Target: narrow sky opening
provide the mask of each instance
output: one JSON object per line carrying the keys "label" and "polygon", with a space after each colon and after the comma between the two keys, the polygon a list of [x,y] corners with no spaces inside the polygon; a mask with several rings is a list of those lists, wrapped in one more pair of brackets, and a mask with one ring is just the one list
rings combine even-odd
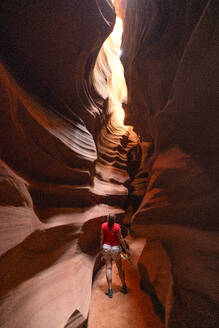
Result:
{"label": "narrow sky opening", "polygon": [[121,42],[123,30],[123,23],[121,19],[117,15],[115,25],[113,31],[103,45],[112,74],[109,81],[109,110],[112,114],[112,119],[119,125],[123,126],[124,118],[124,111],[122,107],[122,103],[123,99],[127,97],[127,89],[125,80],[123,67],[120,60],[121,52]]}
{"label": "narrow sky opening", "polygon": [[[114,28],[112,32],[109,36],[105,41],[98,55],[94,70],[93,79],[93,83],[96,89],[103,97],[109,97],[108,106],[108,113],[111,114],[111,119],[114,125],[124,127],[124,111],[122,105],[123,100],[127,98],[127,89],[125,80],[123,67],[120,60],[121,53],[121,45],[123,29],[123,22],[121,18],[117,16]],[[112,1],[115,6],[116,8],[116,2]],[[106,60],[108,65],[107,67]]]}

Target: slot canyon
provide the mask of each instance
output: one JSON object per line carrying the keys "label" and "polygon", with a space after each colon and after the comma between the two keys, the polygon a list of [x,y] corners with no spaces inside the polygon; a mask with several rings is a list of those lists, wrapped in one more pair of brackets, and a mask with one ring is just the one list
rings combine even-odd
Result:
{"label": "slot canyon", "polygon": [[[219,0],[28,0],[1,0],[0,5],[0,250],[0,328],[165,328],[219,328],[219,237],[218,233],[219,185]],[[111,300],[104,293],[106,289],[105,268],[99,250],[101,225],[109,213],[115,214],[130,248],[131,262],[123,260],[128,280],[128,295],[119,293],[119,282],[113,265],[113,284],[117,285],[117,292]]]}

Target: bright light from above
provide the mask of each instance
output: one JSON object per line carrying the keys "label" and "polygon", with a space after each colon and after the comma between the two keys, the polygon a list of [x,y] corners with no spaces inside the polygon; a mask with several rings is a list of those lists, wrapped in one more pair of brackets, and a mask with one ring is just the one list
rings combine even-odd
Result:
{"label": "bright light from above", "polygon": [[[124,127],[124,111],[122,107],[122,103],[123,99],[127,97],[127,89],[125,81],[123,67],[120,60],[120,57],[122,53],[121,49],[120,49],[123,30],[123,24],[122,19],[117,16],[114,28],[112,32],[109,36],[105,41],[99,53],[95,66],[93,76],[93,84],[101,96],[109,98],[108,105],[108,113],[110,113],[113,121],[116,124]],[[107,59],[107,65],[106,65],[106,57]],[[109,71],[108,65],[111,69]]]}
{"label": "bright light from above", "polygon": [[103,45],[104,50],[107,57],[108,63],[111,69],[112,74],[111,78],[109,82],[109,94],[110,98],[109,107],[109,112],[112,113],[112,117],[118,124],[123,126],[124,116],[124,111],[122,107],[122,101],[127,95],[127,90],[124,75],[123,67],[121,63],[120,58],[122,52],[120,48],[123,29],[123,23],[121,19],[117,17],[113,32],[110,35]]}

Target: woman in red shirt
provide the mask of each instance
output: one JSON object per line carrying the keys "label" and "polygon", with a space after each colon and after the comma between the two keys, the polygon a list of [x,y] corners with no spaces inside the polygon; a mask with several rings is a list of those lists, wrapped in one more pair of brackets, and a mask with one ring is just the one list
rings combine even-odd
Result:
{"label": "woman in red shirt", "polygon": [[101,235],[100,248],[103,253],[104,258],[106,263],[106,277],[108,285],[108,295],[111,299],[113,295],[112,282],[112,260],[115,260],[118,270],[121,281],[123,286],[121,291],[126,294],[127,292],[127,287],[126,287],[124,271],[122,267],[121,254],[120,256],[121,250],[120,242],[128,255],[130,254],[127,248],[121,233],[120,226],[119,224],[115,223],[115,215],[109,214],[107,218],[107,222],[103,223],[101,227]]}

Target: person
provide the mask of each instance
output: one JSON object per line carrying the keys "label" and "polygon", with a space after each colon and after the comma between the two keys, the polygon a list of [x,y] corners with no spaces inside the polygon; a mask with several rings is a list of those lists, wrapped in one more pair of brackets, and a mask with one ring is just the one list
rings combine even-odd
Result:
{"label": "person", "polygon": [[101,227],[101,231],[100,250],[102,251],[103,255],[106,265],[106,277],[108,285],[108,295],[111,299],[113,297],[112,280],[112,261],[114,260],[117,266],[120,279],[122,283],[122,288],[121,292],[127,295],[127,287],[125,281],[125,276],[124,271],[122,265],[121,254],[121,248],[120,243],[129,257],[129,251],[123,238],[121,232],[120,225],[117,223],[115,223],[115,215],[109,214],[107,217],[107,222],[103,223]]}

